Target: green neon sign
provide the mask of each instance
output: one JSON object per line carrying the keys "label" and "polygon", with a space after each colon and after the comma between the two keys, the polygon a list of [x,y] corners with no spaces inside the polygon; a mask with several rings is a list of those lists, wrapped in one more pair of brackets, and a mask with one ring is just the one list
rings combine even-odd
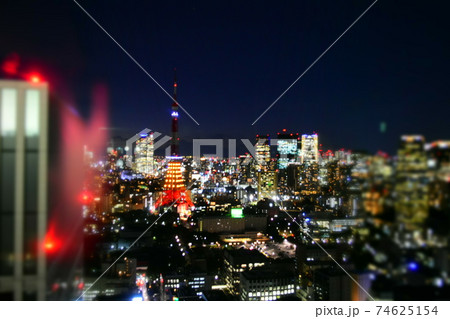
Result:
{"label": "green neon sign", "polygon": [[242,218],[244,217],[243,212],[243,208],[231,208],[231,217],[234,218]]}

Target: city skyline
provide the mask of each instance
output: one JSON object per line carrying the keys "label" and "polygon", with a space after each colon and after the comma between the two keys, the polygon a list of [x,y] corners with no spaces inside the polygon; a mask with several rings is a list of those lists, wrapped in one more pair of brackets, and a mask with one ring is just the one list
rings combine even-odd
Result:
{"label": "city skyline", "polygon": [[[380,0],[345,1],[251,2],[144,2],[68,0],[39,3],[19,0],[6,3],[0,14],[0,39],[0,92],[0,300],[145,301],[385,301],[437,301],[450,300],[450,116],[448,82],[450,44],[446,30],[450,28],[446,3],[424,7],[420,1],[388,2]],[[408,306],[409,315],[443,314],[436,304]],[[400,315],[397,305],[384,307],[383,316]],[[316,318],[329,310],[320,306],[315,308]]]}
{"label": "city skyline", "polygon": [[[283,128],[302,133],[317,132],[329,149],[365,149],[372,153],[381,150],[392,154],[398,145],[398,137],[403,134],[423,134],[429,142],[440,138],[447,139],[444,120],[450,111],[442,105],[449,97],[444,84],[449,65],[446,58],[449,49],[444,32],[447,22],[443,14],[446,4],[441,9],[420,7],[418,2],[407,1],[408,5],[378,2],[284,97],[252,127],[254,121],[372,2],[336,4],[330,1],[322,4],[300,3],[274,6],[275,13],[268,10],[270,2],[259,3],[255,7],[248,4],[185,4],[174,3],[134,4],[119,12],[114,4],[86,4],[81,1],[81,5],[128,51],[141,63],[169,93],[172,82],[171,69],[178,68],[180,102],[198,121],[199,127],[181,110],[180,115],[186,118],[180,125],[181,136],[186,141],[196,138],[252,138],[257,134],[275,133]],[[73,3],[53,2],[20,6],[20,1],[9,5],[1,20],[10,26],[4,35],[9,47],[0,46],[0,57],[4,63],[14,53],[20,58],[20,68],[25,72],[36,70],[51,83],[61,98],[84,118],[88,118],[92,87],[100,83],[106,87],[110,98],[110,112],[109,127],[116,128],[109,134],[125,136],[140,127],[149,127],[153,130],[166,133],[170,99]],[[36,20],[35,12],[42,12],[47,20]],[[134,16],[132,24],[117,23]],[[134,114],[146,114],[136,120]],[[422,116],[426,107],[427,117]],[[236,32],[242,28],[247,32]]]}

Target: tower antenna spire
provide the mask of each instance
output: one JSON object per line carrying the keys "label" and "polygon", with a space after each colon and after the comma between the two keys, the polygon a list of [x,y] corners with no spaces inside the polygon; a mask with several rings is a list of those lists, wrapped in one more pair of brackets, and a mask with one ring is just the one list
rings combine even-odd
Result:
{"label": "tower antenna spire", "polygon": [[171,155],[174,156],[179,156],[179,145],[178,124],[178,108],[179,106],[177,100],[177,85],[176,68],[174,68],[174,90],[173,97],[174,101],[172,105],[172,111],[171,115],[172,119],[172,130],[171,151]]}
{"label": "tower antenna spire", "polygon": [[174,97],[174,101],[175,99],[173,107],[176,103],[177,108],[178,107],[178,103],[175,102],[176,101],[177,101],[177,77],[176,68],[174,68],[174,85],[173,83],[174,88],[173,99]]}

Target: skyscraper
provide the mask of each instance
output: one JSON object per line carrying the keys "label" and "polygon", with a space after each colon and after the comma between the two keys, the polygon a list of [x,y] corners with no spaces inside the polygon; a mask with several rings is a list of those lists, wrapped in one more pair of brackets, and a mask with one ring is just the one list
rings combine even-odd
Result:
{"label": "skyscraper", "polygon": [[275,170],[269,169],[267,170],[262,170],[257,173],[258,196],[258,200],[260,200],[264,198],[273,198],[277,193],[277,174]]}
{"label": "skyscraper", "polygon": [[0,245],[0,291],[1,299],[12,299],[17,300],[30,299],[45,300],[46,265],[44,241],[47,228],[48,166],[48,86],[37,77],[33,77],[30,82],[24,81],[8,80],[0,81],[0,232],[1,236]]}
{"label": "skyscraper", "polygon": [[420,226],[425,220],[428,214],[427,180],[425,174],[427,167],[427,160],[424,147],[425,141],[424,137],[420,135],[402,135],[398,154],[398,159],[396,171],[396,180],[395,195],[396,193],[395,207],[398,221],[404,224],[406,228],[412,230]]}
{"label": "skyscraper", "polygon": [[319,161],[318,140],[318,135],[316,134],[309,135],[305,134],[302,135],[301,150],[301,163],[303,164],[307,164],[318,163]]}
{"label": "skyscraper", "polygon": [[431,179],[429,187],[429,205],[435,210],[448,210],[450,207],[450,141],[444,141],[440,140],[427,144],[425,147],[427,153],[428,163],[428,167],[431,173]]}
{"label": "skyscraper", "polygon": [[256,143],[255,148],[256,156],[257,170],[268,169],[269,163],[271,159],[270,152],[270,145],[269,134],[265,135],[257,135],[256,138]]}
{"label": "skyscraper", "polygon": [[154,141],[153,137],[153,133],[143,133],[140,137],[136,142],[135,154],[135,158],[136,172],[144,175],[145,176],[154,175],[154,147],[153,143]]}
{"label": "skyscraper", "polygon": [[297,161],[298,151],[299,138],[298,133],[287,133],[285,128],[281,133],[277,133],[277,147],[278,169],[286,169],[289,163]]}
{"label": "skyscraper", "polygon": [[425,147],[428,156],[429,162],[429,167],[435,170],[440,170],[447,171],[450,167],[450,141],[445,141],[439,140],[428,144]]}
{"label": "skyscraper", "polygon": [[303,133],[301,143],[300,159],[302,166],[302,170],[300,176],[300,187],[302,195],[318,195],[320,186],[319,181],[319,165],[318,134],[313,134],[309,135]]}

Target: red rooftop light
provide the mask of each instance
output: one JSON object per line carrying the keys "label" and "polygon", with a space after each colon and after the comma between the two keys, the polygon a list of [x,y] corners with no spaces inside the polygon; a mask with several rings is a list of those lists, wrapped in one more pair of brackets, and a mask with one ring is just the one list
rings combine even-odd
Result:
{"label": "red rooftop light", "polygon": [[41,78],[39,74],[34,74],[36,73],[29,75],[28,80],[33,83],[39,83],[41,82]]}

